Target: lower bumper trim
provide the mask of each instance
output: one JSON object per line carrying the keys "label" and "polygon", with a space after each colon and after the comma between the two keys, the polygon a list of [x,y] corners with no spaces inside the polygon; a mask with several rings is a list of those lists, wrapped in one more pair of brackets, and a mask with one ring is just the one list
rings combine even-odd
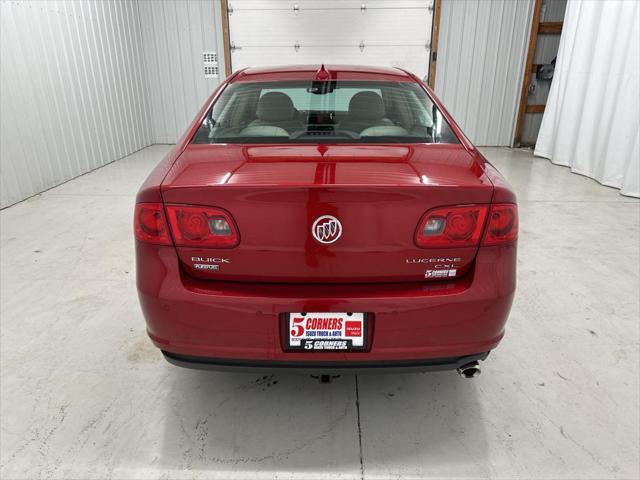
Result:
{"label": "lower bumper trim", "polygon": [[438,371],[454,370],[470,362],[485,360],[490,352],[486,352],[458,357],[394,361],[358,361],[350,362],[294,361],[252,360],[242,360],[199,357],[177,354],[172,352],[162,351],[165,358],[169,363],[180,367],[203,370],[249,372],[282,371],[289,373],[320,374],[391,373]]}

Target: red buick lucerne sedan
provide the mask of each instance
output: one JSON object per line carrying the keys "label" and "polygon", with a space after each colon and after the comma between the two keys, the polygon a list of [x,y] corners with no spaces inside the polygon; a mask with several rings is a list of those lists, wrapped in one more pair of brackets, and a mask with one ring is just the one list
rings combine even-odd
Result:
{"label": "red buick lucerne sedan", "polygon": [[329,375],[337,372],[457,369],[465,378],[479,374],[479,364],[502,339],[515,290],[518,219],[515,194],[501,175],[468,140],[430,89],[411,73],[393,68],[314,65],[247,69],[234,73],[212,94],[180,142],[152,172],[137,194],[134,223],[139,297],[150,338],[171,363],[195,368],[288,369]]}

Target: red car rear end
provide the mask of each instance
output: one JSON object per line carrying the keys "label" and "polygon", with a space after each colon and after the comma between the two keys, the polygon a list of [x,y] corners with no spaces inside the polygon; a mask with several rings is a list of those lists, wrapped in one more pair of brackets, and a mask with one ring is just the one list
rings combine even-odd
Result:
{"label": "red car rear end", "polygon": [[148,178],[138,194],[135,216],[138,291],[150,338],[172,363],[199,368],[245,367],[292,368],[324,372],[370,368],[438,369],[475,367],[501,341],[515,290],[517,215],[514,194],[495,168],[469,143],[431,92],[414,76],[396,69],[317,66],[246,70],[233,75],[210,98],[182,140]]}

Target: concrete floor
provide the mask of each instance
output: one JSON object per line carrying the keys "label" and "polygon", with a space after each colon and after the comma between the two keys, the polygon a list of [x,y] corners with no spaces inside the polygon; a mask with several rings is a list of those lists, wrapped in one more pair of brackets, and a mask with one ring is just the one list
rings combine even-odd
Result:
{"label": "concrete floor", "polygon": [[525,152],[492,148],[482,149],[514,184],[520,199],[521,227],[518,292],[504,341],[485,363],[482,376],[469,382],[452,373],[346,377],[324,386],[305,376],[213,373],[184,370],[168,365],[147,338],[135,291],[131,219],[135,190],[168,147],[156,145],[1,212],[1,478],[13,478],[329,478],[568,478],[639,478],[639,261],[640,202]]}

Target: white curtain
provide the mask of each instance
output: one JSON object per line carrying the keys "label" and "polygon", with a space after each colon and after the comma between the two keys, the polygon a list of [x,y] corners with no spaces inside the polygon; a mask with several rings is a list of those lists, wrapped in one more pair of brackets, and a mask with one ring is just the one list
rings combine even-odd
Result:
{"label": "white curtain", "polygon": [[591,177],[605,185],[619,188],[623,195],[640,197],[640,2],[631,0],[616,1],[570,0],[567,6],[554,75],[534,154],[550,159],[553,163],[570,167],[574,172]]}

